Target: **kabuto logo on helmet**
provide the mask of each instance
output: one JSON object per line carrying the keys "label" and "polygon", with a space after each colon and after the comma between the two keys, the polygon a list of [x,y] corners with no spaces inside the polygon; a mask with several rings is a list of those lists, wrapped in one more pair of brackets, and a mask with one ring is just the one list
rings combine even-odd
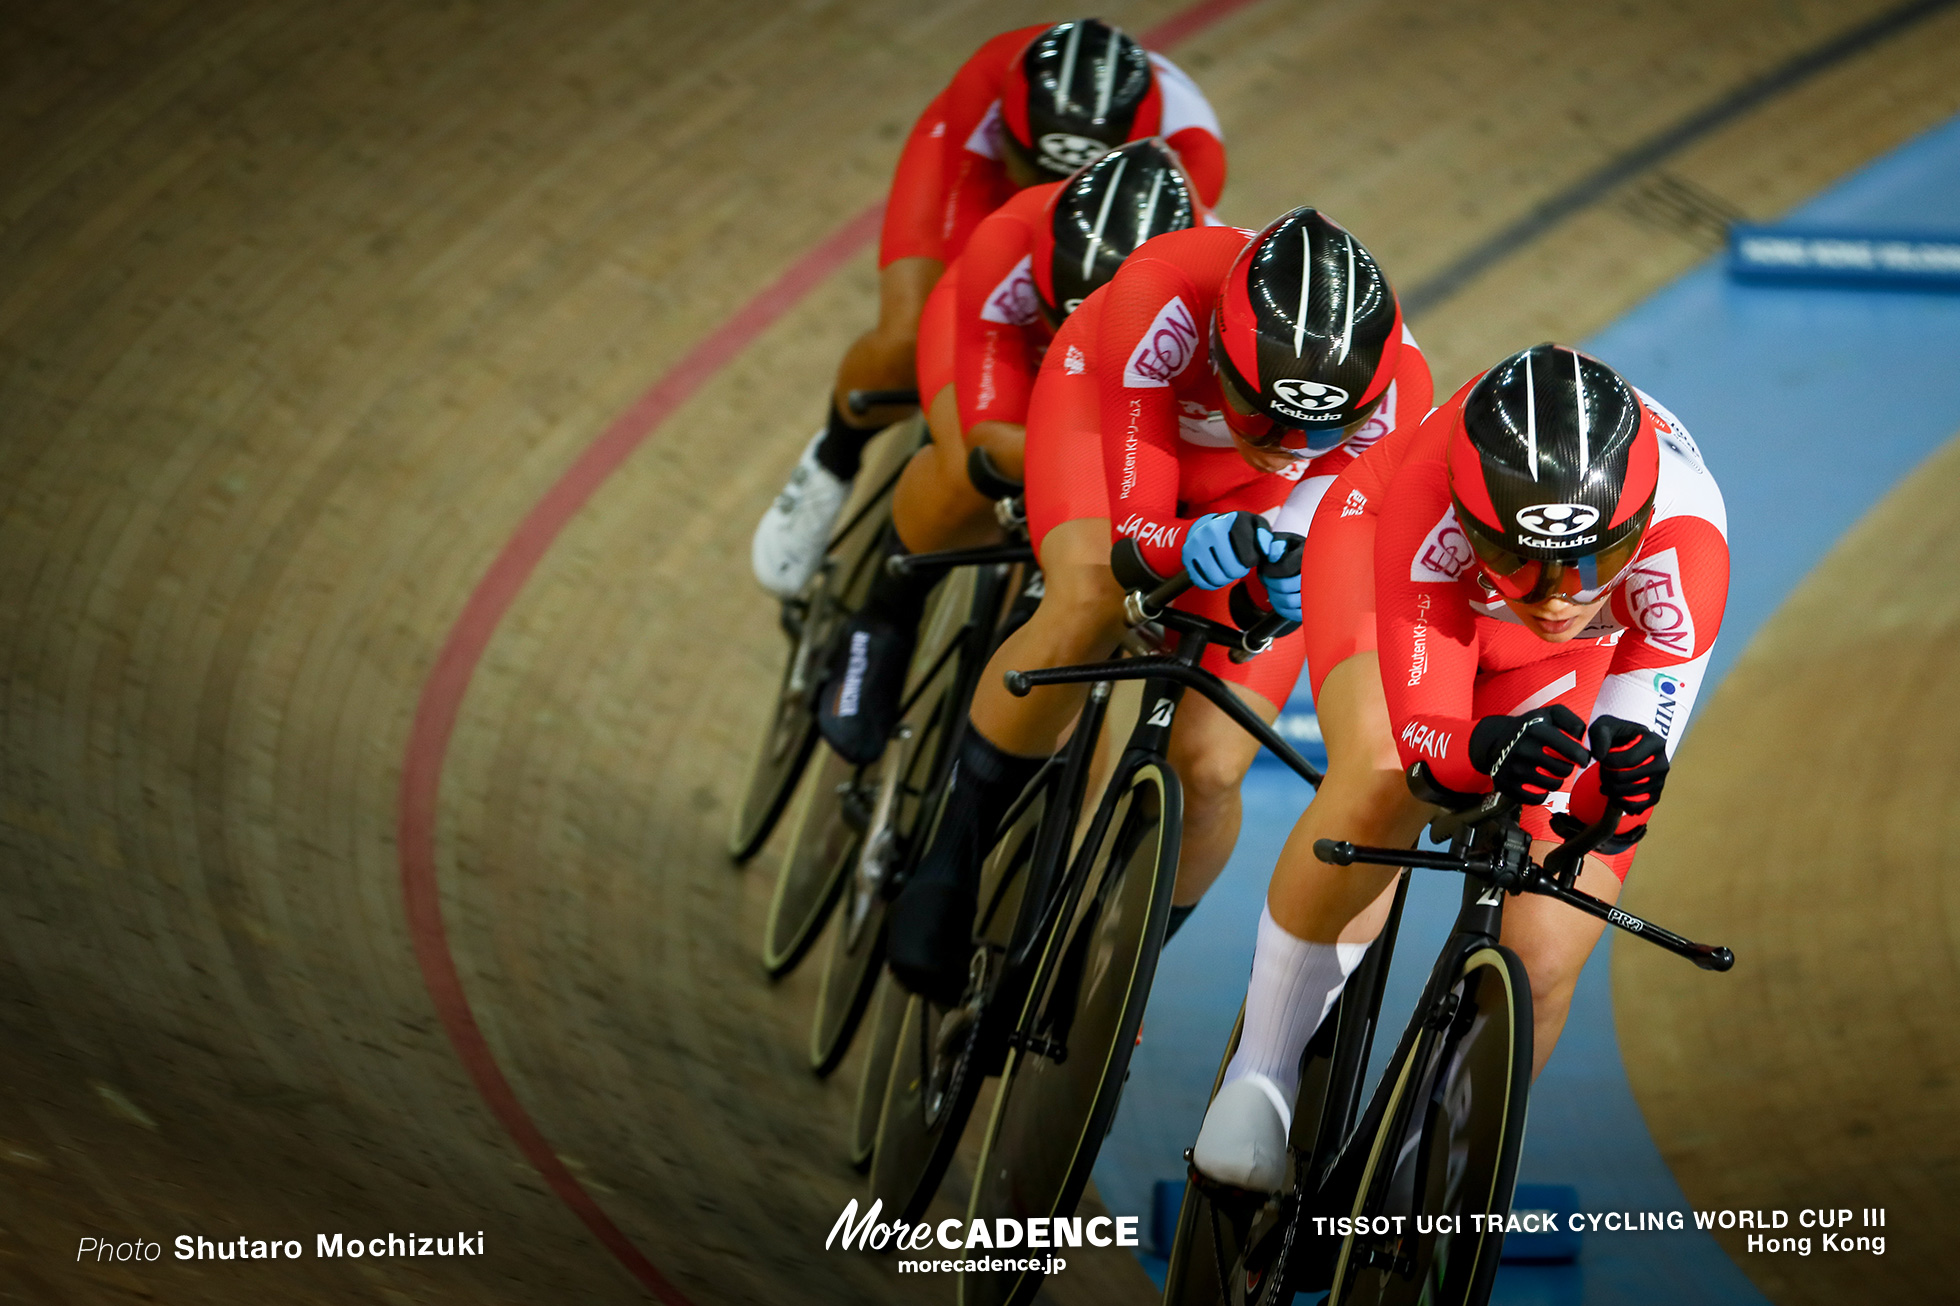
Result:
{"label": "kabuto logo on helmet", "polygon": [[1577,535],[1594,525],[1600,515],[1598,509],[1582,504],[1560,503],[1531,505],[1521,509],[1515,514],[1518,525],[1527,531],[1560,540]]}
{"label": "kabuto logo on helmet", "polygon": [[1273,406],[1287,416],[1323,425],[1348,403],[1349,393],[1340,387],[1305,379],[1281,378],[1273,383]]}
{"label": "kabuto logo on helmet", "polygon": [[1092,138],[1066,133],[1047,133],[1040,137],[1038,143],[1042,162],[1051,169],[1064,173],[1070,173],[1108,153],[1111,147],[1106,143]]}

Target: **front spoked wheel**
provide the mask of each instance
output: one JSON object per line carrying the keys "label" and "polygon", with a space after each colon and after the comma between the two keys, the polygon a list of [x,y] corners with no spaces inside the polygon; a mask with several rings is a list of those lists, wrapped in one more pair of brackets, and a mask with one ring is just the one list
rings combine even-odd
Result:
{"label": "front spoked wheel", "polygon": [[[978,1167],[968,1219],[1065,1217],[1075,1209],[1110,1125],[1135,1045],[1166,926],[1181,830],[1181,796],[1174,773],[1148,761],[1120,779],[1094,848],[1088,849],[1081,889],[1065,899],[1016,1028]],[[1032,1299],[1042,1280],[1038,1271],[963,1273],[959,1281],[961,1306],[1021,1306]]]}
{"label": "front spoked wheel", "polygon": [[868,1171],[875,1152],[886,1087],[909,997],[887,970],[878,980],[873,998],[871,1032],[860,1081],[854,1097],[850,1151],[851,1166],[861,1172]]}
{"label": "front spoked wheel", "polygon": [[735,806],[728,842],[729,855],[737,864],[748,860],[762,847],[789,801],[817,740],[817,727],[813,698],[813,677],[821,671],[818,663],[838,620],[834,601],[821,582],[810,600],[800,611],[798,628],[769,719],[749,760],[741,793]]}
{"label": "front spoked wheel", "polygon": [[1531,1003],[1526,971],[1515,953],[1501,946],[1480,948],[1460,961],[1455,981],[1426,1015],[1426,1026],[1407,1057],[1387,1070],[1394,1087],[1368,1156],[1351,1213],[1357,1217],[1402,1217],[1402,1234],[1347,1236],[1337,1255],[1329,1306],[1484,1306],[1495,1280],[1503,1239],[1503,1230],[1481,1231],[1471,1216],[1509,1212],[1523,1134],[1532,1057]]}
{"label": "front spoked wheel", "polygon": [[854,864],[867,818],[867,805],[856,783],[856,768],[826,747],[804,778],[765,925],[762,962],[770,978],[781,978],[800,962],[820,932]]}

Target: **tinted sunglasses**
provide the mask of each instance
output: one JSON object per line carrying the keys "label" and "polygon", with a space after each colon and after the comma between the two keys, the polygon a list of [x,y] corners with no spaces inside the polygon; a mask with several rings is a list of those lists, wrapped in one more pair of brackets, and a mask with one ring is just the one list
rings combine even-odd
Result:
{"label": "tinted sunglasses", "polygon": [[1239,387],[1229,368],[1213,367],[1226,405],[1228,426],[1241,438],[1256,448],[1282,453],[1298,461],[1310,460],[1337,448],[1372,417],[1382,400],[1382,395],[1360,407],[1345,424],[1307,429],[1281,423],[1269,416]]}
{"label": "tinted sunglasses", "polygon": [[1481,572],[1489,587],[1501,596],[1526,605],[1536,605],[1556,596],[1581,605],[1594,602],[1609,592],[1622,577],[1639,550],[1652,514],[1652,504],[1641,511],[1634,529],[1621,540],[1595,554],[1568,560],[1546,560],[1520,555],[1493,538],[1459,505],[1456,513],[1480,565]]}

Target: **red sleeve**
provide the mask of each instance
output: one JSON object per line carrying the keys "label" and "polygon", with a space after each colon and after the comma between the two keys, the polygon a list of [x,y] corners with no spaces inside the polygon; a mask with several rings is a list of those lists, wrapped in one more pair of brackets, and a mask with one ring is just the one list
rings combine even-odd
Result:
{"label": "red sleeve", "polygon": [[879,264],[881,269],[902,258],[925,257],[943,261],[944,249],[942,230],[945,190],[945,92],[934,99],[916,121],[902,151],[888,195],[881,230]]}
{"label": "red sleeve", "polygon": [[998,34],[983,44],[958,70],[943,94],[946,100],[947,140],[951,149],[964,149],[969,138],[998,100],[1011,62],[1036,36],[1048,29],[1046,24],[1038,24]]}
{"label": "red sleeve", "polygon": [[1701,656],[1713,646],[1724,613],[1729,577],[1729,553],[1726,539],[1714,523],[1696,515],[1667,517],[1656,523],[1626,578],[1615,587],[1611,601],[1613,615],[1629,632],[1617,648],[1609,675],[1641,669],[1679,666]]}
{"label": "red sleeve", "polygon": [[1110,283],[1097,293],[1104,296],[1097,349],[1105,468],[1114,536],[1135,538],[1149,567],[1163,576],[1180,568],[1183,532],[1190,523],[1176,514],[1180,485],[1178,403],[1172,382],[1189,368],[1206,366],[1200,313],[1209,309],[1210,295],[1201,297],[1181,267],[1138,253],[1124,264]]}
{"label": "red sleeve", "polygon": [[1203,203],[1208,207],[1216,205],[1221,195],[1226,180],[1227,162],[1224,144],[1209,131],[1201,127],[1193,126],[1177,131],[1165,139],[1177,151],[1185,170]]}
{"label": "red sleeve", "polygon": [[1035,336],[1046,335],[1039,314],[1032,268],[1035,228],[1051,195],[1064,183],[1057,182],[1024,190],[979,225],[959,259],[955,335],[955,391],[963,433],[985,420],[1025,424],[1029,398],[1039,360]]}
{"label": "red sleeve", "polygon": [[1383,495],[1375,544],[1378,653],[1390,722],[1403,766],[1424,760],[1440,784],[1465,793],[1488,793],[1492,784],[1468,760],[1479,652],[1475,614],[1464,598],[1460,578],[1471,562],[1471,550],[1452,512],[1441,448],[1456,406],[1453,402],[1421,425],[1407,459]]}
{"label": "red sleeve", "polygon": [[946,91],[946,160],[942,217],[942,234],[946,261],[959,257],[978,224],[1015,193],[991,141],[977,142],[983,153],[968,146],[992,114],[997,114],[1002,87],[1011,62],[1047,25],[1039,24],[999,34],[984,44],[961,68]]}

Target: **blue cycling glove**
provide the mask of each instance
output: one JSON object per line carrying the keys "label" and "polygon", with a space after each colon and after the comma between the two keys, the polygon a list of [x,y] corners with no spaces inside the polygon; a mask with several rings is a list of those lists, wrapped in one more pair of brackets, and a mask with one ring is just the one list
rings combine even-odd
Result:
{"label": "blue cycling glove", "polygon": [[1221,589],[1244,577],[1258,564],[1267,561],[1274,542],[1270,528],[1262,517],[1253,513],[1236,511],[1206,515],[1196,520],[1189,529],[1182,551],[1182,562],[1193,584],[1204,590]]}
{"label": "blue cycling glove", "polygon": [[[1298,546],[1303,542],[1296,536],[1275,533],[1270,539],[1264,564],[1260,569],[1260,575],[1269,602],[1276,613],[1295,623],[1302,622],[1302,584]],[[1289,550],[1294,555],[1288,558]]]}

